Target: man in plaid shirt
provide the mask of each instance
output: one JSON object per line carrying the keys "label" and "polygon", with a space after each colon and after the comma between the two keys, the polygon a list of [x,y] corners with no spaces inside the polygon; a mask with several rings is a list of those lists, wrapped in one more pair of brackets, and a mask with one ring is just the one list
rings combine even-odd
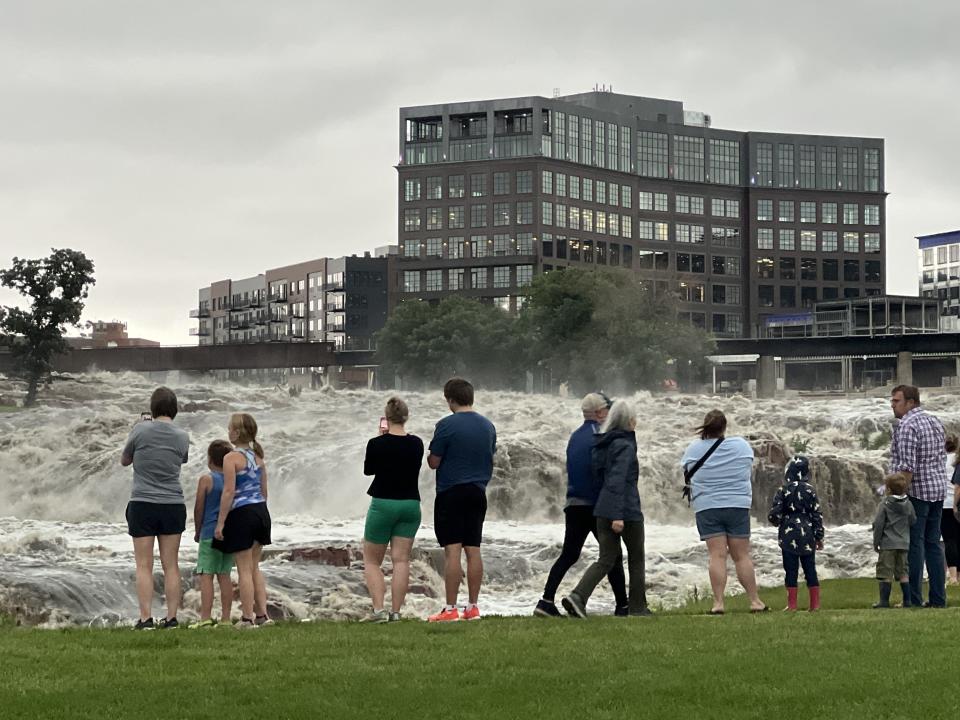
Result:
{"label": "man in plaid shirt", "polygon": [[[913,607],[946,607],[944,554],[939,542],[940,538],[941,507],[945,490],[945,439],[944,428],[939,420],[921,409],[918,387],[901,384],[892,390],[891,405],[894,415],[900,421],[894,431],[891,444],[890,473],[903,472],[911,478],[908,494],[916,511],[917,519],[911,529],[908,559],[911,602]],[[924,559],[929,580],[929,603],[923,604],[922,583]]]}

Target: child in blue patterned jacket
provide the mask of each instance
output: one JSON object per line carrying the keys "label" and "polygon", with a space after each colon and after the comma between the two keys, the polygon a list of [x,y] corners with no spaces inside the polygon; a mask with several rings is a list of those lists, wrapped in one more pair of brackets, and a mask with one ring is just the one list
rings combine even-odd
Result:
{"label": "child in blue patterned jacket", "polygon": [[771,524],[779,526],[778,540],[782,553],[787,593],[787,606],[784,611],[797,611],[797,602],[799,570],[802,566],[809,594],[809,611],[817,611],[820,606],[820,587],[816,569],[816,551],[823,549],[824,528],[820,506],[815,490],[810,483],[810,470],[808,458],[797,456],[790,460],[785,470],[785,481],[775,496],[768,518]]}

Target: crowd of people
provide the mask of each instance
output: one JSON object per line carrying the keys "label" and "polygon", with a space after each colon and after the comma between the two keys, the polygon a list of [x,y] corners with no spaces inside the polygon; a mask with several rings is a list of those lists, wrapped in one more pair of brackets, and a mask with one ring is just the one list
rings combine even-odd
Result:
{"label": "crowd of people", "polygon": [[[453,377],[442,390],[450,412],[437,423],[428,449],[420,438],[405,431],[410,409],[399,396],[388,399],[378,434],[367,443],[363,473],[372,477],[363,540],[364,576],[372,604],[367,623],[399,621],[408,587],[411,550],[421,522],[419,479],[424,456],[437,477],[433,524],[438,545],[443,549],[445,604],[427,619],[431,622],[478,620],[483,570],[481,547],[487,505],[486,488],[492,477],[497,443],[495,425],[474,409],[474,389],[467,380]],[[582,425],[571,434],[566,451],[565,528],[561,553],[551,567],[535,616],[562,617],[555,597],[566,574],[579,559],[588,535],[596,537],[600,553],[560,603],[571,618],[587,618],[588,601],[605,576],[614,595],[616,616],[643,617],[653,614],[647,602],[644,555],[645,529],[640,494],[635,409],[625,400],[612,401],[602,393],[590,393],[581,400]],[[921,408],[919,389],[901,384],[892,391],[891,406],[897,422],[892,438],[889,467],[872,531],[880,598],[873,608],[890,608],[892,586],[899,583],[903,607],[946,607],[946,575],[955,584],[960,560],[960,468],[957,437],[946,437],[941,421]],[[252,630],[268,623],[265,581],[259,567],[263,547],[271,543],[266,469],[254,418],[247,413],[230,416],[226,440],[212,441],[207,450],[208,472],[199,479],[194,510],[195,542],[199,543],[196,571],[201,594],[200,620],[192,627],[213,627],[214,576],[221,591],[221,622],[229,622],[234,592],[230,572],[236,566],[241,610],[237,628]],[[151,399],[150,419],[133,427],[120,461],[134,468],[133,492],[125,514],[134,545],[140,618],[135,629],[176,628],[181,583],[177,559],[187,517],[179,474],[188,457],[189,437],[172,423],[177,413],[177,396],[167,388],[157,388]],[[706,544],[713,603],[707,614],[723,616],[729,556],[754,614],[770,610],[760,597],[750,548],[753,450],[744,438],[726,435],[727,419],[720,409],[707,413],[680,460],[686,497],[693,510],[700,539]],[[824,548],[824,523],[808,457],[791,458],[767,517],[777,527],[785,577],[786,611],[797,611],[799,574],[802,568],[812,612],[821,608],[816,553]],[[162,622],[152,619],[154,547],[159,548],[167,610]],[[386,581],[382,568],[388,547],[392,564],[390,609],[386,609]],[[466,559],[467,603],[458,603]],[[929,581],[927,601],[921,596],[924,567]],[[627,554],[627,574],[623,566],[623,545]]]}

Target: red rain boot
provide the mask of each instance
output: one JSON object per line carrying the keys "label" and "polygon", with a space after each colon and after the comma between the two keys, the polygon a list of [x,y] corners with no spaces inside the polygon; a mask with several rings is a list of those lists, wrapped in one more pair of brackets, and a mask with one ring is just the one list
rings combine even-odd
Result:
{"label": "red rain boot", "polygon": [[808,587],[810,603],[809,606],[809,612],[818,611],[820,608],[820,586],[815,586],[811,587]]}
{"label": "red rain boot", "polygon": [[787,587],[787,606],[784,611],[792,612],[797,610],[797,603],[798,587]]}

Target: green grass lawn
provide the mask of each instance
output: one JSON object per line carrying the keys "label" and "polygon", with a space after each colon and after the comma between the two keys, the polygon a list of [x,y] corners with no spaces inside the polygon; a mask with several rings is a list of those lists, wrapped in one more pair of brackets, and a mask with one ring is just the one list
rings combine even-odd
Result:
{"label": "green grass lawn", "polygon": [[15,406],[0,405],[0,413],[16,412],[22,408]]}
{"label": "green grass lawn", "polygon": [[[589,619],[487,618],[479,622],[438,626],[412,621],[376,626],[347,623],[287,624],[244,633],[225,628],[201,631],[64,630],[0,629],[0,718],[164,718],[406,718],[739,718],[824,720],[838,718],[957,718],[960,687],[956,670],[960,636],[960,610],[868,610],[876,589],[873,581],[826,581],[821,613],[749,615],[740,599],[731,600],[725,617],[710,617],[694,606],[648,618],[597,617]],[[783,607],[783,589],[770,589],[763,596],[773,609]],[[951,587],[951,605],[960,602],[960,595]]]}

